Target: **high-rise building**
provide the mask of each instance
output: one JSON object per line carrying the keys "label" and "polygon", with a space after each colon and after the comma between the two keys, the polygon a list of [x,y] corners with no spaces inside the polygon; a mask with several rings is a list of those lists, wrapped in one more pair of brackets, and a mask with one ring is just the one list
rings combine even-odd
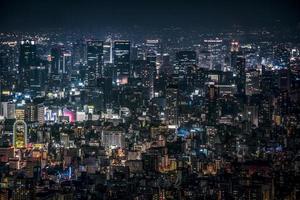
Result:
{"label": "high-rise building", "polygon": [[130,42],[126,40],[119,40],[114,42],[114,47],[113,52],[114,56],[114,63],[116,71],[116,75],[119,76],[128,76],[130,71]]}
{"label": "high-rise building", "polygon": [[169,125],[178,125],[178,86],[174,85],[169,85],[166,90],[166,102],[165,115],[166,123]]}
{"label": "high-rise building", "polygon": [[159,53],[160,55],[161,48],[161,44],[159,40],[157,39],[147,39],[146,42],[146,49],[148,54],[151,53],[151,54],[155,54],[157,56]]}
{"label": "high-rise building", "polygon": [[103,129],[101,136],[102,145],[107,148],[118,148],[116,147],[124,148],[125,146],[125,136],[123,132],[122,131],[104,130]]}
{"label": "high-rise building", "polygon": [[236,77],[237,93],[240,94],[245,94],[246,84],[246,75],[245,71],[246,63],[244,55],[240,54],[238,54],[236,60],[236,66],[235,64]]}
{"label": "high-rise building", "polygon": [[[205,48],[203,49],[206,53],[203,55],[206,60],[207,59],[209,65],[209,69],[214,70],[222,70],[224,66],[225,58],[225,49],[223,44],[223,40],[222,40],[218,38],[213,38],[215,39],[208,39],[204,40],[204,46]],[[206,56],[208,57],[205,58],[205,55]]]}
{"label": "high-rise building", "polygon": [[34,42],[35,41],[24,40],[26,41],[21,41],[20,49],[19,66],[19,75],[20,77],[19,82],[19,86],[21,89],[24,88],[28,88],[30,84],[29,82],[30,80],[30,72],[31,68],[34,68],[36,64],[36,46]]}
{"label": "high-rise building", "polygon": [[17,64],[16,66],[17,61],[16,56],[17,58],[17,47],[16,42],[11,42],[6,45],[1,45],[0,48],[0,88],[1,86],[0,90],[9,90],[13,89],[16,85],[17,78],[16,75],[15,71]]}
{"label": "high-rise building", "polygon": [[1,114],[4,118],[9,119],[14,119],[15,117],[15,111],[16,107],[15,103],[7,102],[1,102],[0,116]]}
{"label": "high-rise building", "polygon": [[290,59],[291,55],[290,54],[290,50],[285,47],[286,46],[278,45],[280,46],[276,46],[273,51],[273,66],[276,68],[288,68],[289,66]]}
{"label": "high-rise building", "polygon": [[46,80],[47,70],[47,61],[42,61],[42,59],[39,63],[38,61],[35,66],[31,66],[30,71],[30,81],[29,79],[30,88],[33,89],[38,90],[42,89]]}
{"label": "high-rise building", "polygon": [[177,62],[174,71],[174,73],[180,75],[178,76],[182,76],[186,74],[186,68],[193,65],[196,65],[196,52],[194,51],[181,51],[176,53],[176,60]]}
{"label": "high-rise building", "polygon": [[93,40],[89,41],[87,41],[87,65],[86,78],[86,82],[88,86],[96,86],[97,80],[102,77],[103,73],[103,67],[104,63],[103,58],[103,41]]}
{"label": "high-rise building", "polygon": [[28,103],[30,104],[26,104],[25,109],[25,121],[28,122],[36,122],[37,120],[37,106],[32,103]]}
{"label": "high-rise building", "polygon": [[231,44],[231,50],[230,48],[231,55],[230,59],[231,71],[234,71],[232,72],[236,73],[235,68],[236,70],[236,62],[237,56],[239,52],[240,46],[239,48],[239,43],[235,41],[234,40]]}
{"label": "high-rise building", "polygon": [[74,42],[73,46],[72,55],[72,65],[74,66],[78,66],[82,64],[85,64],[86,62],[86,50],[85,46],[86,48],[84,41],[80,40],[76,40],[78,41]]}
{"label": "high-rise building", "polygon": [[13,128],[13,146],[16,148],[26,148],[27,144],[27,124],[22,120],[18,120],[14,123]]}
{"label": "high-rise building", "polygon": [[18,107],[17,109],[16,107],[15,113],[16,119],[19,120],[25,120],[25,108],[23,107]]}
{"label": "high-rise building", "polygon": [[62,47],[58,46],[59,47],[55,47],[51,49],[51,70],[50,70],[52,74],[61,74],[63,66],[63,54]]}
{"label": "high-rise building", "polygon": [[105,41],[103,47],[103,56],[104,64],[112,63],[113,59],[113,55],[112,51],[113,47],[113,44],[111,39],[109,39]]}
{"label": "high-rise building", "polygon": [[37,112],[37,116],[39,124],[41,124],[41,125],[45,123],[45,118],[44,114],[45,110],[45,106],[43,104],[39,104],[41,105],[38,105]]}
{"label": "high-rise building", "polygon": [[152,55],[148,55],[146,59],[146,67],[142,70],[143,82],[144,87],[148,89],[149,92],[148,93],[150,98],[154,97],[153,96],[154,90],[153,92],[154,86],[154,80],[156,77],[156,59],[157,59],[155,55],[153,53]]}
{"label": "high-rise building", "polygon": [[246,66],[246,61],[245,57],[239,48],[239,43],[237,42],[232,42],[231,47],[231,68],[234,74],[235,74],[237,89],[237,93],[241,95],[241,94],[245,94],[246,84],[246,74],[245,70]]}

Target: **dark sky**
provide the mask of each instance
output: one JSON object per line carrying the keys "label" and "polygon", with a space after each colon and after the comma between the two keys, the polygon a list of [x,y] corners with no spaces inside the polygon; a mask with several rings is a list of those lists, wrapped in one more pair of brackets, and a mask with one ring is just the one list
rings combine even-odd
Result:
{"label": "dark sky", "polygon": [[4,30],[17,29],[37,30],[41,28],[71,28],[111,26],[127,26],[138,25],[148,27],[156,27],[177,25],[194,27],[199,26],[224,27],[230,26],[234,24],[249,26],[268,25],[272,25],[279,20],[285,25],[294,26],[300,22],[300,0],[201,0],[109,0],[106,1],[100,0],[4,0],[0,0],[0,29]]}

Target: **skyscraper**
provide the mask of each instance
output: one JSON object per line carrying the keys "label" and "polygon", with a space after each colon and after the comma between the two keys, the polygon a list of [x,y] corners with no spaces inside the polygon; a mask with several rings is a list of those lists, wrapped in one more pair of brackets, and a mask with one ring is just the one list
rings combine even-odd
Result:
{"label": "skyscraper", "polygon": [[236,77],[237,93],[240,95],[245,94],[246,80],[246,71],[245,73],[246,62],[245,57],[239,48],[239,43],[237,42],[232,42],[231,45],[231,68]]}
{"label": "skyscraper", "polygon": [[129,75],[130,67],[130,42],[126,40],[120,40],[114,42],[113,57],[114,55],[114,63],[116,70],[117,73],[115,74],[118,76],[127,76]]}
{"label": "skyscraper", "polygon": [[36,63],[36,46],[34,42],[35,41],[26,40],[25,41],[21,41],[20,49],[19,68],[19,77],[20,75],[19,83],[19,87],[22,88],[28,88],[30,83],[29,84],[30,76],[30,71],[32,67],[35,67]]}
{"label": "skyscraper", "polygon": [[16,148],[26,148],[27,144],[27,124],[22,120],[18,120],[14,123],[13,128],[13,146]]}
{"label": "skyscraper", "polygon": [[54,74],[60,74],[62,70],[63,64],[63,55],[62,48],[58,46],[59,47],[55,47],[51,49],[51,73]]}
{"label": "skyscraper", "polygon": [[156,58],[155,54],[150,54],[152,55],[148,55],[146,59],[146,66],[142,71],[143,79],[144,83],[144,87],[147,88],[150,99],[153,97],[154,90],[153,92],[154,86],[154,80],[156,77],[156,62],[157,56]]}
{"label": "skyscraper", "polygon": [[93,40],[87,42],[87,62],[86,81],[89,87],[90,86],[96,86],[97,80],[102,77],[103,73],[103,67],[104,63],[103,58],[103,41]]}
{"label": "skyscraper", "polygon": [[166,104],[165,113],[166,123],[169,125],[178,125],[178,86],[174,85],[169,85],[166,90]]}
{"label": "skyscraper", "polygon": [[236,62],[236,66],[235,72],[236,70],[236,76],[237,92],[238,94],[243,95],[245,94],[246,80],[246,76],[245,69],[246,63],[244,55],[240,53],[240,54],[237,55]]}
{"label": "skyscraper", "polygon": [[82,64],[84,64],[86,60],[85,58],[86,53],[84,41],[80,40],[78,40],[73,44],[72,59],[72,65],[75,66]]}
{"label": "skyscraper", "polygon": [[[204,40],[204,43],[205,49],[203,49],[207,54],[209,62],[209,69],[222,70],[224,65],[225,58],[224,54],[225,55],[224,49],[223,40],[216,38],[214,39],[208,39]],[[203,55],[201,56],[205,56],[207,55]]]}
{"label": "skyscraper", "polygon": [[196,52],[194,51],[181,51],[176,53],[176,57],[177,65],[175,66],[174,73],[179,75],[180,77],[186,74],[186,68],[188,67],[196,64]]}
{"label": "skyscraper", "polygon": [[41,61],[37,62],[35,66],[31,66],[30,71],[30,88],[37,91],[43,89],[45,81],[46,81],[47,69],[47,61],[45,61],[39,60]]}

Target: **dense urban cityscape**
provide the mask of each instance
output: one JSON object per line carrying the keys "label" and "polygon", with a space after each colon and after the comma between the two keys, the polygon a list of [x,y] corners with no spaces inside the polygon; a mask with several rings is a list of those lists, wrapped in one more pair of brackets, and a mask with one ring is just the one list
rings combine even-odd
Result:
{"label": "dense urban cityscape", "polygon": [[278,21],[271,26],[250,27],[233,24],[225,28],[188,27],[172,25],[152,28],[137,25],[117,28],[112,25],[101,29],[96,28],[90,31],[76,28],[70,30],[59,28],[34,29],[25,31],[14,29],[0,33],[0,200],[70,200],[74,199],[101,200],[119,199],[138,200],[199,200],[296,200],[300,198],[300,23],[294,27],[284,26],[282,22]]}

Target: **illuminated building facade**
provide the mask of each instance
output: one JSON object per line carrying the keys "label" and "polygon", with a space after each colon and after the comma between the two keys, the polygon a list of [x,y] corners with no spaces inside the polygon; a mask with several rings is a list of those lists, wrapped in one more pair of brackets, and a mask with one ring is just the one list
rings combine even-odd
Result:
{"label": "illuminated building facade", "polygon": [[28,88],[29,86],[30,75],[30,71],[32,67],[35,67],[36,63],[36,46],[34,42],[35,41],[31,41],[27,40],[25,41],[21,41],[20,49],[19,66],[19,75],[20,73],[19,86],[21,88]]}
{"label": "illuminated building facade", "polygon": [[87,42],[87,63],[88,67],[86,75],[87,75],[86,80],[87,85],[90,86],[96,86],[97,80],[98,79],[101,77],[102,77],[103,69],[103,41],[93,40]]}
{"label": "illuminated building facade", "polygon": [[121,76],[125,75],[129,75],[130,67],[130,42],[126,40],[120,40],[114,42],[114,47],[113,51],[114,55],[113,54],[114,60],[114,64],[117,72],[117,76],[121,75]]}
{"label": "illuminated building facade", "polygon": [[27,124],[22,120],[18,120],[14,123],[13,128],[13,145],[14,147],[19,149],[20,148],[26,148],[27,144]]}

